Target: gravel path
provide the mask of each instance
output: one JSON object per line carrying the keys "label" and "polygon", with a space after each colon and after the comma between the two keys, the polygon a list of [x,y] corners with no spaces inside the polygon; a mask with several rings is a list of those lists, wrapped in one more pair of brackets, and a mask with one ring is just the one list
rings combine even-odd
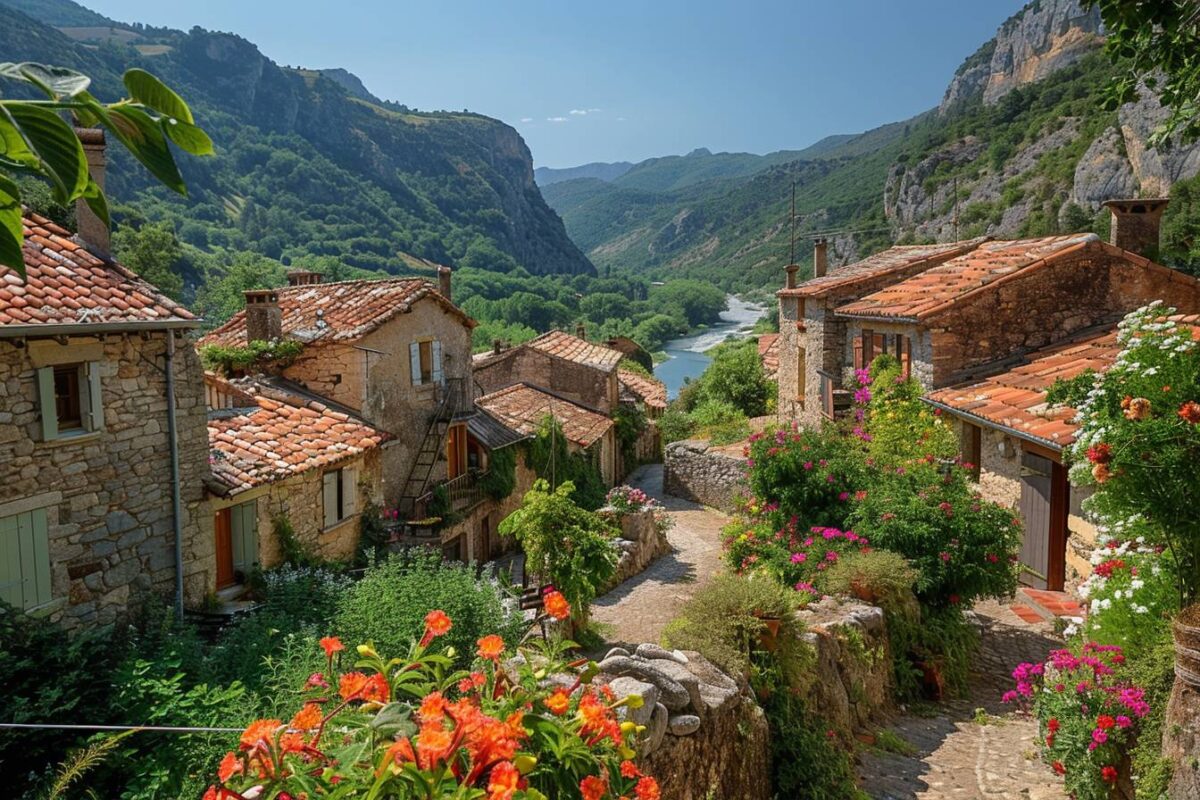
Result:
{"label": "gravel path", "polygon": [[659,558],[644,571],[592,602],[592,619],[609,626],[607,638],[614,644],[658,642],[663,628],[697,589],[722,569],[720,531],[731,519],[727,516],[709,508],[664,494],[662,464],[642,466],[625,482],[639,488],[659,501],[676,523],[667,536],[674,551]]}
{"label": "gravel path", "polygon": [[[984,628],[969,699],[946,702],[935,708],[936,716],[902,715],[888,727],[916,748],[916,754],[906,756],[869,749],[864,751],[859,772],[860,786],[871,798],[933,800],[967,798],[985,800],[1066,800],[1061,780],[1036,756],[1037,723],[1013,713],[1011,707],[999,703],[999,696],[1011,686],[1010,672],[1020,661],[1042,661],[1049,650],[1061,644],[1048,637],[1049,625],[1025,623],[1004,605],[990,601],[974,608]],[[976,709],[983,709],[988,714],[985,725],[976,721]]]}

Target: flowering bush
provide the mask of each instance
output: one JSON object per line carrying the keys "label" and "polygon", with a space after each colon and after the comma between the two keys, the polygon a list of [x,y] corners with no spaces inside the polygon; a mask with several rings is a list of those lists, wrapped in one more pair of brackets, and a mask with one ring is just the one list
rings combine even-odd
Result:
{"label": "flowering bush", "polygon": [[1126,519],[1136,516],[1145,522],[1148,542],[1170,548],[1177,562],[1181,594],[1190,601],[1200,597],[1200,505],[1194,501],[1200,494],[1200,473],[1194,466],[1200,453],[1200,357],[1193,329],[1167,317],[1173,310],[1156,303],[1129,314],[1119,325],[1118,340],[1122,348],[1110,369],[1097,377],[1094,386],[1076,405],[1080,429],[1071,453],[1073,483],[1094,485],[1097,489],[1085,507],[1107,519]]}
{"label": "flowering bush", "polygon": [[474,671],[452,671],[452,655],[429,650],[434,640],[453,629],[450,618],[437,609],[426,617],[423,637],[411,645],[406,659],[383,659],[371,644],[359,645],[352,668],[343,668],[349,654],[339,639],[327,636],[319,643],[326,656],[326,671],[313,674],[301,689],[301,706],[290,720],[262,719],[252,722],[241,735],[236,750],[226,753],[203,800],[265,800],[308,797],[380,797],[515,800],[630,798],[660,800],[659,785],[632,762],[636,725],[619,722],[616,709],[637,700],[616,701],[609,689],[589,684],[594,670],[585,670],[568,686],[547,687],[543,679],[548,672],[566,671],[562,642],[547,643],[537,655],[537,670],[527,660],[515,672],[503,666],[504,640],[492,634],[478,639]]}
{"label": "flowering bush", "polygon": [[762,570],[783,584],[810,595],[819,594],[814,585],[817,576],[835,564],[847,553],[869,552],[869,541],[854,532],[828,527],[815,527],[808,530],[799,530],[797,519],[793,517],[777,531],[765,521],[749,525],[731,525],[724,532],[728,563],[739,574]]}
{"label": "flowering bush", "polygon": [[933,410],[921,399],[926,391],[914,378],[903,378],[900,362],[890,355],[881,355],[872,362],[870,370],[858,370],[856,376],[859,387],[855,393],[855,424],[853,430],[867,445],[868,456],[878,465],[894,467],[931,455],[937,458],[953,459],[960,448],[951,428],[942,418],[940,412]]}
{"label": "flowering bush", "polygon": [[1064,778],[1067,790],[1077,800],[1107,800],[1114,785],[1128,776],[1122,774],[1125,754],[1135,738],[1140,722],[1151,710],[1142,688],[1120,680],[1116,672],[1126,659],[1121,647],[1090,642],[1083,645],[1079,654],[1066,649],[1053,651],[1044,664],[1022,663],[1012,673],[1017,686],[1003,696],[1005,702],[1018,703],[1030,709],[1040,722],[1043,758]]}
{"label": "flowering bush", "polygon": [[920,571],[915,590],[922,603],[934,607],[972,603],[978,597],[1005,597],[1017,587],[1016,554],[1021,538],[1020,522],[1007,510],[978,496],[966,478],[966,470],[958,465],[943,473],[930,458],[879,476],[875,485],[858,497],[848,523],[875,546],[901,553]]}
{"label": "flowering bush", "polygon": [[622,485],[613,488],[607,494],[605,500],[607,506],[612,508],[619,514],[633,513],[645,510],[651,510],[655,508],[657,502],[640,489],[626,485]]}

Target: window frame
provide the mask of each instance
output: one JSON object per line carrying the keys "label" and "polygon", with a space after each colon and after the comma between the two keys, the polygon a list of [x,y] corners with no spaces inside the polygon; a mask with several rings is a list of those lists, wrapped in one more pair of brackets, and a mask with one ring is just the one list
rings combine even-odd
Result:
{"label": "window frame", "polygon": [[[104,430],[104,418],[103,395],[100,361],[81,361],[47,365],[35,369],[35,378],[40,415],[42,441],[48,442],[71,439]],[[59,412],[59,375],[72,375],[74,369],[74,387],[78,396],[73,400],[78,407],[79,419],[69,418],[64,420]]]}
{"label": "window frame", "polygon": [[410,374],[411,382],[414,387],[444,383],[443,356],[443,350],[441,341],[434,337],[422,337],[410,342]]}
{"label": "window frame", "polygon": [[356,465],[347,465],[325,471],[322,476],[322,490],[323,506],[322,511],[323,529],[328,529],[344,523],[358,514],[357,492],[358,488],[358,469]]}

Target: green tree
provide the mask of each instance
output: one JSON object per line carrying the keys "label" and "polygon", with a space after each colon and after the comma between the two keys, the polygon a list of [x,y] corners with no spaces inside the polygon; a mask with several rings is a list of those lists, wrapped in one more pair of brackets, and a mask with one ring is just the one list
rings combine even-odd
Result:
{"label": "green tree", "polygon": [[610,319],[623,319],[629,315],[630,301],[622,294],[603,292],[585,296],[580,302],[580,311],[591,321],[597,324],[601,324]]}
{"label": "green tree", "polygon": [[208,322],[222,322],[244,307],[244,291],[251,289],[277,287],[283,285],[286,279],[284,266],[271,259],[251,252],[235,253],[228,265],[211,268],[202,289],[198,292],[196,306]]}
{"label": "green tree", "polygon": [[712,362],[702,376],[700,392],[704,400],[726,403],[736,408],[749,417],[763,416],[767,413],[775,384],[766,378],[754,339],[722,344],[716,351]]}
{"label": "green tree", "polygon": [[110,219],[104,193],[88,172],[84,149],[72,128],[59,114],[69,111],[77,123],[87,127],[102,126],[113,134],[161,183],[186,196],[186,188],[167,140],[194,155],[212,154],[212,141],[195,123],[189,107],[176,93],[144,69],[130,69],[123,76],[129,98],[103,105],[87,91],[91,79],[75,70],[32,63],[0,63],[0,77],[42,92],[47,100],[0,99],[0,263],[24,275],[21,189],[14,176],[35,175],[49,182],[56,202],[64,206],[81,197],[105,223]]}
{"label": "green tree", "polygon": [[653,289],[650,293],[650,298],[656,302],[660,308],[674,307],[690,327],[719,321],[720,312],[726,309],[727,304],[724,292],[709,283],[692,280],[673,280]]}
{"label": "green tree", "polygon": [[1200,275],[1200,176],[1177,182],[1171,187],[1171,202],[1164,215],[1162,227],[1161,257],[1166,264],[1193,275]]}
{"label": "green tree", "polygon": [[113,253],[124,265],[174,299],[180,300],[183,288],[183,279],[178,268],[183,257],[183,249],[170,223],[164,222],[143,225],[139,228],[122,225],[113,233]]}

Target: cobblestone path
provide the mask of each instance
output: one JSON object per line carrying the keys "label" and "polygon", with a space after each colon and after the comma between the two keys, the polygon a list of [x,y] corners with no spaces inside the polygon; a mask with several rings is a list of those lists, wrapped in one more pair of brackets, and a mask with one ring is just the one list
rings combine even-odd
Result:
{"label": "cobblestone path", "polygon": [[[972,798],[991,800],[1067,800],[1060,779],[1036,757],[1037,723],[1017,716],[998,699],[1011,685],[1010,672],[1021,661],[1039,661],[1058,644],[1048,636],[1049,623],[1031,624],[1020,619],[1005,605],[989,601],[974,608],[982,623],[981,649],[976,661],[969,698],[937,705],[936,716],[903,715],[888,727],[916,748],[912,757],[868,749],[861,755],[860,786],[870,797],[882,800]],[[988,713],[986,725],[975,721],[979,707]]]}
{"label": "cobblestone path", "polygon": [[594,601],[592,605],[592,619],[609,626],[607,637],[612,644],[658,642],[663,628],[697,589],[722,568],[720,534],[722,527],[729,522],[729,517],[706,507],[663,494],[663,465],[645,465],[635,471],[625,483],[641,489],[659,501],[674,520],[674,528],[667,534],[674,551],[657,559],[645,570]]}

